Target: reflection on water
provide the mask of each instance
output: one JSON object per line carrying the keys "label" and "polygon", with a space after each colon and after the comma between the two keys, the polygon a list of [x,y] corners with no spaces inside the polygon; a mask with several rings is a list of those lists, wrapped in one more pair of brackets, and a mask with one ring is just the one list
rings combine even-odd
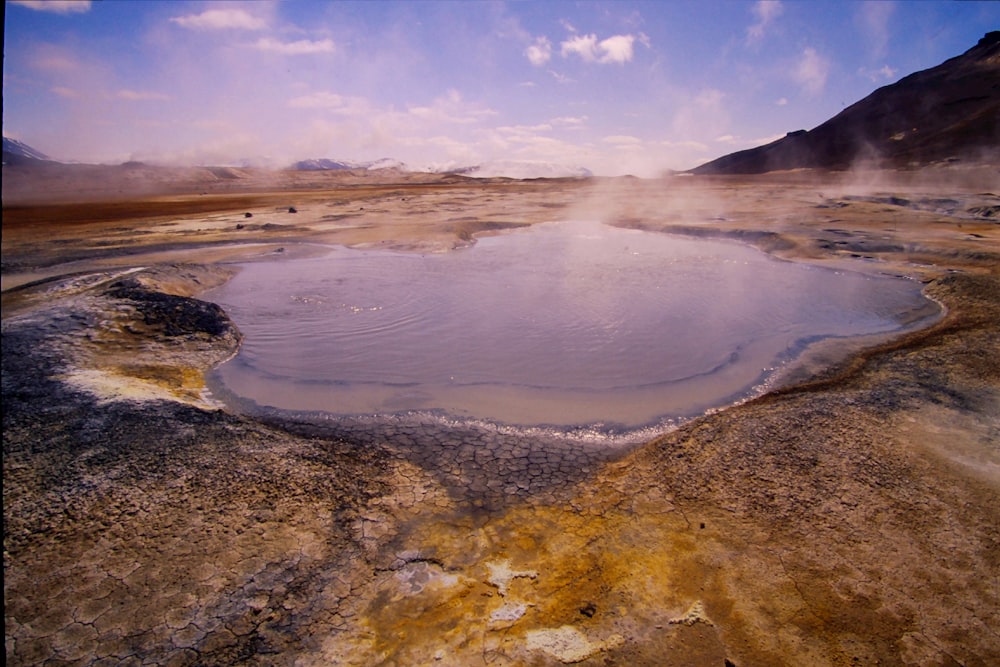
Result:
{"label": "reflection on water", "polygon": [[248,264],[230,283],[206,296],[226,308],[247,338],[238,356],[218,369],[215,380],[241,398],[280,408],[363,414],[439,409],[451,415],[518,424],[646,424],[664,418],[690,416],[745,396],[763,383],[775,367],[800,352],[804,343],[825,337],[869,334],[899,329],[901,318],[928,305],[916,284],[904,280],[872,277],[779,261],[743,245],[619,229],[592,222],[562,222],[482,239],[474,247],[453,253],[424,255],[336,248],[323,258]]}

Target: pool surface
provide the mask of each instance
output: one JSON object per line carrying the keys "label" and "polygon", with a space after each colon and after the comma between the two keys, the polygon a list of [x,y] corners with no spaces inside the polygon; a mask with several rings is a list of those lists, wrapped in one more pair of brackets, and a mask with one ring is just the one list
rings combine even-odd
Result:
{"label": "pool surface", "polygon": [[320,258],[245,264],[233,280],[203,297],[224,306],[246,337],[239,355],[216,370],[212,381],[245,403],[294,410],[318,410],[340,415],[391,414],[410,411],[436,411],[455,417],[522,425],[612,424],[633,427],[693,416],[762,391],[775,371],[815,340],[890,332],[929,308],[918,283],[900,278],[876,277],[778,260],[744,244],[622,229],[584,220],[543,224],[479,240],[473,247],[448,253],[422,254],[336,248]]}

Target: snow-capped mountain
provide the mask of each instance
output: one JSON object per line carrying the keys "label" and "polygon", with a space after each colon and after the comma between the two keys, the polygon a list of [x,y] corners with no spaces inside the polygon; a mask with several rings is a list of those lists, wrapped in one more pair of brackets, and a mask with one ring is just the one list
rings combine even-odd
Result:
{"label": "snow-capped mountain", "polygon": [[353,161],[345,161],[322,158],[299,161],[290,166],[292,170],[305,171],[359,170],[397,169],[404,171],[408,170],[404,163],[390,158],[383,158],[378,160],[361,162]]}
{"label": "snow-capped mountain", "polygon": [[9,156],[13,158],[29,158],[35,160],[42,160],[47,161],[51,159],[48,156],[26,144],[16,140],[5,137],[2,137],[2,145],[3,161],[5,165],[10,161]]}
{"label": "snow-capped mountain", "polygon": [[406,164],[401,161],[390,158],[383,158],[369,163],[365,167],[367,170],[394,169],[401,171],[412,171]]}
{"label": "snow-capped mountain", "polygon": [[367,170],[394,169],[407,172],[453,174],[476,178],[504,178],[519,179],[542,178],[590,178],[593,174],[589,169],[550,162],[501,160],[472,164],[452,162],[427,164],[419,167],[412,166],[395,159],[389,158],[366,162],[339,160],[322,158],[299,161],[290,167],[294,170],[317,171],[342,170]]}
{"label": "snow-capped mountain", "polygon": [[292,170],[305,171],[347,170],[358,168],[358,164],[328,159],[310,159],[297,162],[290,166]]}
{"label": "snow-capped mountain", "polygon": [[[453,162],[427,164],[414,167],[392,157],[369,161],[354,161],[325,158],[316,158],[296,162],[287,168],[298,171],[377,171],[394,170],[400,172],[442,174],[451,174],[474,178],[500,178],[521,179],[544,178],[589,178],[593,175],[589,169],[552,162],[504,160],[489,161],[473,164]],[[10,164],[36,160],[51,161],[45,154],[17,140],[3,137],[3,164]],[[257,168],[253,160],[244,160],[239,164],[244,168]],[[139,162],[128,162],[128,166],[141,166]]]}

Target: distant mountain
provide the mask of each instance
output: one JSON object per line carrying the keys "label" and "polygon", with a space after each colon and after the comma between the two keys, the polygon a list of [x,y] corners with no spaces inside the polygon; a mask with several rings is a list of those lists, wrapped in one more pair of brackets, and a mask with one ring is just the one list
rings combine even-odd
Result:
{"label": "distant mountain", "polygon": [[368,163],[366,169],[371,171],[375,170],[390,169],[395,169],[401,171],[410,171],[406,164],[398,160],[390,158],[381,158],[381,159]]}
{"label": "distant mountain", "polygon": [[568,166],[557,163],[526,161],[507,161],[502,160],[488,162],[476,165],[449,169],[443,171],[475,178],[504,178],[521,179],[544,178],[589,178],[593,176],[591,171],[583,167]]}
{"label": "distant mountain", "polygon": [[310,159],[297,162],[290,166],[292,170],[301,171],[318,171],[341,170],[346,170],[358,168],[354,163],[331,160],[332,159]]}
{"label": "distant mountain", "polygon": [[453,163],[430,165],[420,168],[412,168],[402,162],[389,158],[384,158],[370,162],[358,162],[327,159],[313,159],[297,162],[290,167],[294,170],[305,171],[360,170],[395,169],[401,171],[460,175],[475,178],[511,178],[516,179],[539,178],[588,178],[593,175],[588,169],[580,167],[568,167],[557,163],[522,161],[496,161],[467,165]]}
{"label": "distant mountain", "polygon": [[301,171],[323,171],[346,170],[367,170],[392,169],[407,170],[404,163],[390,158],[383,158],[378,160],[365,162],[343,161],[322,158],[305,160],[294,163],[291,167],[292,170]]}
{"label": "distant mountain", "polygon": [[16,140],[3,137],[2,142],[3,164],[15,164],[26,160],[51,161],[48,156],[26,144]]}
{"label": "distant mountain", "polygon": [[1000,30],[987,34],[970,50],[935,67],[912,74],[892,84],[879,89],[812,130],[799,130],[767,145],[726,155],[688,171],[695,174],[753,174],[799,168],[847,169],[861,162],[883,167],[917,166],[953,159],[984,159],[1000,162]]}

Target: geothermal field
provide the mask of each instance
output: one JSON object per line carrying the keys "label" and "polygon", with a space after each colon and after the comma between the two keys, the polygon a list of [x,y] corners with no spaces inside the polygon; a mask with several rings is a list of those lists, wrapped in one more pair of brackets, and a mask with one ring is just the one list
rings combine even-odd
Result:
{"label": "geothermal field", "polygon": [[1000,200],[995,165],[952,163],[907,170],[794,170],[757,175],[511,180],[397,172],[268,172],[249,169],[5,165],[3,227],[4,584],[7,664],[532,665],[988,665],[1000,663]]}
{"label": "geothermal field", "polygon": [[[615,3],[407,3],[219,3],[199,14],[173,15],[183,3],[94,3],[21,3],[9,2],[3,117],[49,141],[181,146],[181,133],[197,130],[199,150],[247,141],[263,156],[276,131],[317,152],[386,141],[409,126],[396,146],[429,161],[434,146],[472,156],[471,136],[519,156],[529,145],[605,151],[597,177],[585,167],[539,179],[477,167],[411,169],[395,159],[358,163],[316,158],[280,168],[175,165],[207,160],[91,164],[55,161],[16,139],[3,137],[2,360],[5,658],[8,665],[539,666],[995,666],[1000,656],[1000,32],[990,31],[965,53],[881,87],[815,128],[748,142],[765,125],[720,123],[727,118],[800,118],[830,77],[843,91],[896,77],[896,69],[849,66],[868,45],[938,50],[963,12],[992,29],[995,5],[899,3],[898,16],[923,15],[921,24],[897,23],[894,3],[849,3],[850,16],[833,23],[835,3],[746,4],[757,23],[719,23],[738,3],[712,6],[683,26],[698,3],[645,3],[618,26],[653,31],[597,37],[546,11],[619,12]],[[434,62],[462,68],[440,80],[475,82],[468,98],[455,88],[430,106],[331,93],[309,85],[341,85],[357,72],[367,96],[418,82],[417,100],[440,83]],[[672,150],[709,150],[709,137],[751,147],[687,170],[637,178],[614,160],[656,161]],[[800,60],[760,60],[771,29]],[[149,90],[104,86],[120,63]],[[808,42],[809,33],[842,51],[837,67]],[[685,94],[677,63],[702,67]],[[20,36],[47,34],[87,25],[41,46]],[[424,50],[395,49],[431,25]],[[89,34],[98,35],[85,56],[67,52]],[[198,54],[196,65],[164,77],[171,64]],[[213,79],[202,95],[185,92],[200,75]],[[234,131],[241,114],[267,128]],[[241,70],[252,94],[230,94]],[[733,76],[730,91],[703,87]],[[487,17],[478,39],[461,36]],[[399,31],[380,32],[397,11]],[[336,32],[369,11],[368,22]]]}

